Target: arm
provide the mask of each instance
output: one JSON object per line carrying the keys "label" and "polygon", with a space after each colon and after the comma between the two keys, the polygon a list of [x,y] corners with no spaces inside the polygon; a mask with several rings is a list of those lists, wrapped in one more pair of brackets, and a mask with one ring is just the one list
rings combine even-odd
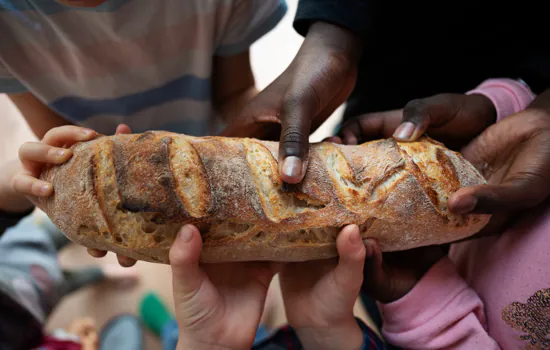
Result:
{"label": "arm", "polygon": [[452,262],[445,257],[435,264],[422,278],[410,292],[400,299],[387,304],[381,304],[381,312],[384,320],[382,331],[388,342],[400,347],[420,349],[501,349],[496,341],[489,336],[486,329],[486,321],[482,302],[479,297],[458,274]]}
{"label": "arm", "polygon": [[25,119],[33,132],[39,139],[43,138],[47,131],[55,127],[71,124],[69,122],[60,116],[43,103],[30,92],[23,92],[25,93],[8,94],[8,96],[18,109]]}
{"label": "arm", "polygon": [[34,205],[22,195],[14,191],[11,185],[13,177],[19,172],[23,170],[19,161],[11,161],[2,166],[3,170],[0,174],[0,237],[8,228],[17,224],[19,220],[30,214],[34,208]]}
{"label": "arm", "polygon": [[240,113],[246,103],[258,93],[250,64],[250,57],[249,50],[233,56],[214,56],[212,84],[213,84],[213,100],[214,106],[218,112],[226,122],[231,121],[234,117]]}

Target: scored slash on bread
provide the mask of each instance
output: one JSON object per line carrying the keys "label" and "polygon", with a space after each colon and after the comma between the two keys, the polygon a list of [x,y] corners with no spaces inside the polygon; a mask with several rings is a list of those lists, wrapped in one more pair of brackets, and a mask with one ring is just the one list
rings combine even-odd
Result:
{"label": "scored slash on bread", "polygon": [[446,207],[450,195],[462,187],[484,184],[485,180],[474,167],[459,154],[426,137],[416,142],[399,143],[392,139],[378,140],[355,146],[321,143],[310,145],[308,172],[301,183],[284,190],[278,172],[278,143],[248,139],[213,137],[193,137],[160,131],[103,137],[73,146],[74,155],[67,163],[47,168],[40,178],[53,183],[54,195],[40,200],[40,206],[67,237],[86,247],[110,251],[136,259],[152,262],[168,263],[168,251],[182,224],[196,224],[204,240],[201,262],[214,262],[267,260],[278,261],[301,261],[336,257],[335,237],[345,224],[359,224],[363,238],[371,237],[377,240],[383,251],[393,251],[456,241],[475,234],[487,224],[490,216],[473,214],[464,216],[451,214]]}

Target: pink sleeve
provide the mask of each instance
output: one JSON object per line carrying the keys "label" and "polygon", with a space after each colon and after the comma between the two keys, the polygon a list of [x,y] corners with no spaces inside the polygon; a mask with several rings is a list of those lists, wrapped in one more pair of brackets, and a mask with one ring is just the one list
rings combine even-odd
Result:
{"label": "pink sleeve", "polygon": [[536,96],[527,85],[517,80],[502,78],[497,79],[489,79],[480,84],[477,88],[466,93],[467,94],[480,94],[485,96],[492,101],[497,113],[497,121],[500,121],[508,116],[523,110],[533,101]]}
{"label": "pink sleeve", "polygon": [[486,330],[486,322],[482,302],[478,296],[458,274],[452,262],[446,257],[435,264],[408,294],[396,301],[388,304],[380,304],[383,321],[383,327],[382,331],[387,341],[399,347],[410,349],[484,349],[488,350],[501,348],[488,334]]}

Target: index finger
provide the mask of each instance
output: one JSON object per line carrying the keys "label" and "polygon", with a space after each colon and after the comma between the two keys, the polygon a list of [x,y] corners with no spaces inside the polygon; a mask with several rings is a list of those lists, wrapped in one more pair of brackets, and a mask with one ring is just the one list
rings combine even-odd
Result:
{"label": "index finger", "polygon": [[95,131],[90,129],[71,125],[65,125],[67,126],[56,127],[49,130],[44,136],[42,143],[57,147],[69,147],[78,142],[87,141],[93,139],[97,135]]}

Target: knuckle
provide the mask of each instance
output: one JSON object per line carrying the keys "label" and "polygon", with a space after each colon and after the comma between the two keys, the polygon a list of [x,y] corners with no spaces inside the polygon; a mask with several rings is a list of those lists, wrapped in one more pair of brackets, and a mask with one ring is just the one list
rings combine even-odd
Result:
{"label": "knuckle", "polygon": [[424,115],[427,109],[427,104],[425,99],[416,99],[409,101],[405,106],[403,110],[403,115],[404,119],[417,119],[421,117]]}
{"label": "knuckle", "polygon": [[293,112],[300,109],[313,110],[317,110],[319,105],[319,96],[314,92],[314,88],[311,86],[305,86],[297,89],[289,93],[283,97],[282,104],[282,115],[286,118],[295,114]]}

